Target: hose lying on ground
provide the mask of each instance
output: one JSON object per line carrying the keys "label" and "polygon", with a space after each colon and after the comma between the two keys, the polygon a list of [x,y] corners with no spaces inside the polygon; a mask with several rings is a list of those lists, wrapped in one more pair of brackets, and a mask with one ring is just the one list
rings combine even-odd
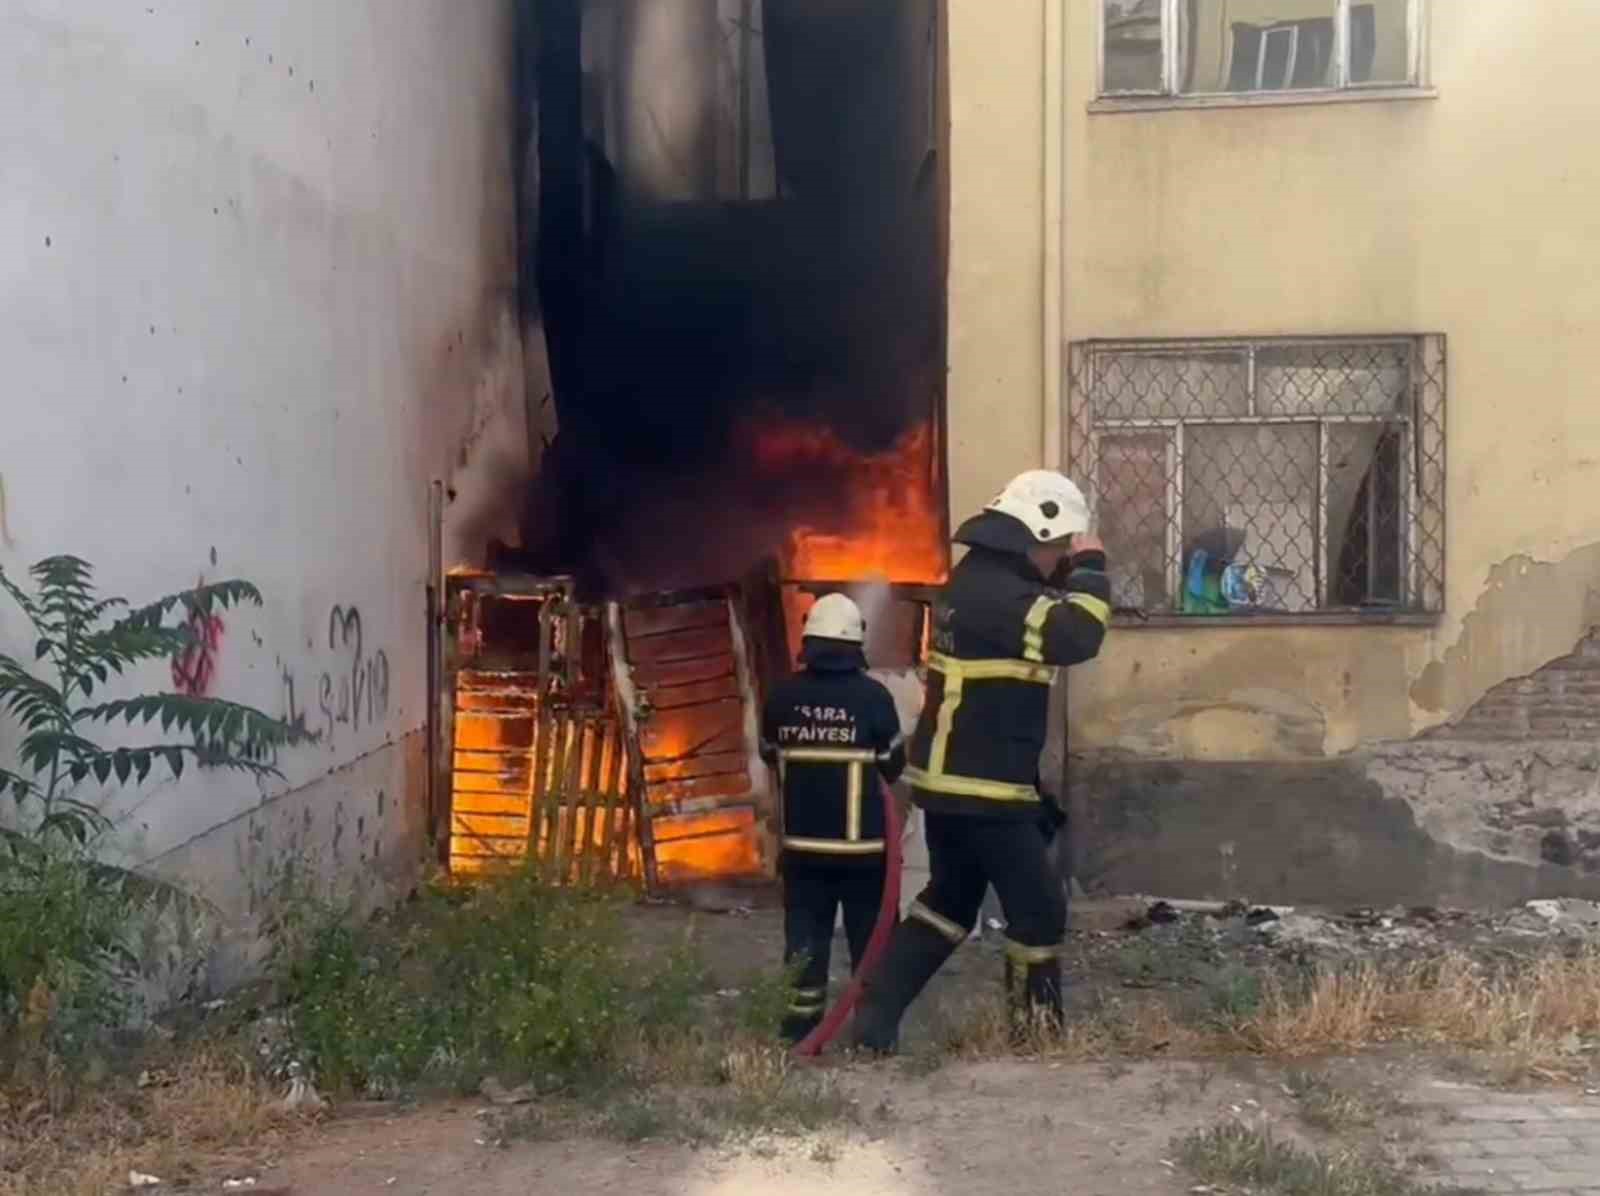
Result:
{"label": "hose lying on ground", "polygon": [[879,780],[884,807],[885,861],[885,879],[878,917],[856,972],[836,1003],[812,1031],[791,1049],[796,1057],[816,1057],[834,1039],[851,1014],[861,995],[865,981],[887,948],[893,930],[898,921],[902,855],[900,817],[893,793],[887,784]]}

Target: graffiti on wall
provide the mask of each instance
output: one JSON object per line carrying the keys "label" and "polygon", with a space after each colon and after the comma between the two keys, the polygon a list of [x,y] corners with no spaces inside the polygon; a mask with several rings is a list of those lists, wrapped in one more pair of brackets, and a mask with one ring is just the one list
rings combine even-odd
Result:
{"label": "graffiti on wall", "polygon": [[382,649],[369,653],[364,640],[362,617],[358,608],[335,605],[330,612],[328,624],[328,649],[342,659],[337,665],[322,674],[318,688],[318,702],[328,736],[333,739],[336,726],[347,726],[354,732],[381,719],[388,711],[390,674],[388,657]]}
{"label": "graffiti on wall", "polygon": [[282,720],[311,734],[314,739],[320,740],[322,731],[312,731],[306,725],[306,713],[299,703],[296,692],[296,679],[292,670],[279,658],[277,662],[280,672],[282,691]]}
{"label": "graffiti on wall", "polygon": [[[216,669],[216,659],[220,648],[225,625],[220,616],[206,612],[198,606],[191,606],[184,625],[190,636],[188,644],[173,656],[171,663],[171,674],[176,692],[195,697],[209,696]],[[203,576],[196,582],[196,589],[205,584]]]}
{"label": "graffiti on wall", "polygon": [[[377,724],[388,714],[390,697],[390,664],[384,649],[372,650],[366,642],[361,612],[357,606],[333,605],[326,626],[326,648],[333,658],[309,692],[302,694],[294,669],[280,658],[281,716],[285,721],[306,727],[319,742],[334,744],[341,726],[353,733]],[[315,712],[302,705],[315,699]]]}

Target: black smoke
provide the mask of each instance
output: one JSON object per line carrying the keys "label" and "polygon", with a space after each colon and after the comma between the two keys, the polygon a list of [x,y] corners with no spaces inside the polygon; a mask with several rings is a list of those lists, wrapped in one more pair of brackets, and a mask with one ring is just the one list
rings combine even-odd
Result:
{"label": "black smoke", "polygon": [[740,433],[753,421],[784,419],[825,426],[864,454],[888,449],[910,428],[937,416],[943,388],[943,284],[939,229],[942,183],[923,77],[935,12],[932,0],[765,0],[763,41],[779,195],[771,199],[664,202],[646,198],[594,138],[584,111],[583,6],[576,0],[526,0],[519,42],[519,80],[529,152],[522,154],[524,284],[547,339],[560,430],[529,489],[516,563],[539,572],[574,571],[594,592],[671,588],[734,578],[782,544],[795,521],[826,525],[843,481],[814,465],[778,477],[757,468]]}

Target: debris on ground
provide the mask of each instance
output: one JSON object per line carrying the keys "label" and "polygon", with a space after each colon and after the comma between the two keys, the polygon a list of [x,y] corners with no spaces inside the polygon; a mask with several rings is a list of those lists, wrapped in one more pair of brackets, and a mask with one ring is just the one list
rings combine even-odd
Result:
{"label": "debris on ground", "polygon": [[1503,920],[1503,929],[1508,933],[1521,936],[1545,936],[1554,935],[1579,938],[1600,938],[1600,903],[1572,898],[1532,900]]}
{"label": "debris on ground", "polygon": [[130,1189],[139,1190],[154,1188],[161,1186],[163,1182],[159,1177],[134,1170],[130,1170],[128,1177],[128,1185]]}
{"label": "debris on ground", "polygon": [[1121,898],[1116,907],[1128,910],[1115,922],[1100,924],[1120,927],[1121,934],[1089,931],[1088,938],[1146,941],[1153,948],[1205,945],[1244,955],[1287,956],[1296,962],[1396,954],[1419,955],[1499,944],[1508,939],[1557,939],[1600,944],[1600,902],[1569,898],[1535,900],[1507,912],[1478,912],[1423,906],[1380,908],[1361,907],[1338,912],[1227,902],[1142,898],[1129,905]]}
{"label": "debris on ground", "polygon": [[497,1078],[491,1076],[484,1079],[480,1086],[480,1093],[494,1105],[515,1105],[528,1103],[534,1100],[537,1094],[533,1084],[527,1083],[508,1090]]}
{"label": "debris on ground", "polygon": [[294,1112],[314,1111],[325,1108],[327,1103],[303,1071],[298,1063],[292,1063],[289,1068],[290,1088],[283,1101],[283,1106],[286,1110]]}

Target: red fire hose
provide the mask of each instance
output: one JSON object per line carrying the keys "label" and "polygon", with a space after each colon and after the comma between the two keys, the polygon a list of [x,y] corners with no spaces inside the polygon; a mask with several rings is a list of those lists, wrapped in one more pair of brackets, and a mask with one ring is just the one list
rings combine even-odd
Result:
{"label": "red fire hose", "polygon": [[816,1057],[835,1038],[858,1002],[866,979],[887,948],[893,930],[898,920],[902,855],[901,850],[901,824],[894,796],[889,786],[879,779],[884,806],[885,852],[886,872],[879,915],[854,976],[838,1000],[815,1029],[791,1049],[797,1057]]}

